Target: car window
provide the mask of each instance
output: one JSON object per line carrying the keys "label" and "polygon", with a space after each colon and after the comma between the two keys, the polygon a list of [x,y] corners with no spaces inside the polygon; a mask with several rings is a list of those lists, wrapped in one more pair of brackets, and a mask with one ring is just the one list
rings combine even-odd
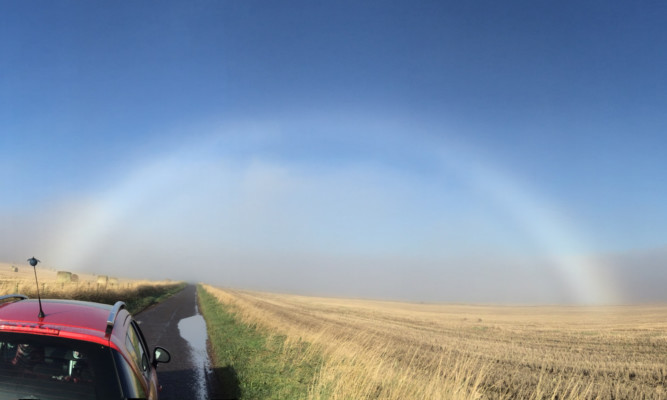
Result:
{"label": "car window", "polygon": [[149,368],[149,364],[147,352],[141,339],[140,333],[138,333],[134,323],[130,325],[130,326],[127,332],[126,341],[126,345],[132,357],[132,360],[135,364],[142,372],[146,373]]}
{"label": "car window", "polygon": [[132,324],[138,337],[142,347],[143,348],[145,357],[143,358],[143,362],[147,363],[146,364],[146,370],[148,370],[150,366],[149,357],[151,353],[147,344],[147,342],[138,324],[134,321],[133,320]]}
{"label": "car window", "polygon": [[141,378],[135,373],[133,368],[129,364],[121,354],[114,350],[113,353],[114,358],[120,379],[122,388],[124,394],[124,398],[146,398],[146,391],[143,385]]}
{"label": "car window", "polygon": [[120,389],[115,374],[110,350],[104,346],[92,343],[56,337],[28,334],[0,332],[0,399],[11,398],[68,399],[103,399],[120,398]]}

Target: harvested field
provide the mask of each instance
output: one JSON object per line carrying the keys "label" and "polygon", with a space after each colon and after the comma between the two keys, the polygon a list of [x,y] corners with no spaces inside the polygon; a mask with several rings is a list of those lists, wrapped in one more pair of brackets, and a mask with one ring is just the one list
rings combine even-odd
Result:
{"label": "harvested field", "polygon": [[[37,266],[36,270],[42,294],[62,294],[79,290],[91,290],[113,285],[121,289],[125,289],[147,284],[153,284],[160,283],[155,281],[112,278],[105,275],[97,275],[81,273],[74,273],[62,270],[58,271]],[[21,265],[4,263],[0,263],[0,293],[4,294],[13,293],[31,293],[35,292],[35,278],[33,267],[27,265]]]}
{"label": "harvested field", "polygon": [[[76,274],[66,271],[59,271],[38,267],[36,269],[39,282],[39,290],[42,298],[58,298],[82,300],[111,304],[118,300],[123,300],[132,311],[136,312],[181,289],[185,285],[179,282],[138,280],[111,278],[114,283],[109,283],[105,275],[104,284],[98,283],[99,276],[88,274]],[[0,263],[0,295],[19,293],[32,297],[37,297],[37,288],[35,282],[35,273],[32,266]]]}
{"label": "harvested field", "polygon": [[472,398],[578,399],[667,398],[667,306],[569,307],[522,307],[420,304],[295,296],[220,289],[204,286],[207,290],[232,309],[245,323],[262,327],[275,334],[285,335],[293,343],[309,342],[314,352],[324,356],[319,375],[312,387],[310,398],[346,399],[351,398],[405,399]]}

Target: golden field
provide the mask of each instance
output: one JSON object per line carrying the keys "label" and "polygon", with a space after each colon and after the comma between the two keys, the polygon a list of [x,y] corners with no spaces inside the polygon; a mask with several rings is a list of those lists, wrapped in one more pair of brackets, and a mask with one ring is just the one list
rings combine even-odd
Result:
{"label": "golden field", "polygon": [[[58,271],[41,267],[38,265],[36,269],[40,293],[42,298],[58,298],[84,300],[112,304],[118,300],[126,301],[126,306],[136,312],[159,300],[163,296],[182,289],[183,284],[169,281],[158,281],[136,280],[80,273],[76,273],[77,277],[76,281],[66,280],[58,277]],[[37,287],[35,281],[35,273],[33,267],[26,265],[0,263],[0,295],[15,294],[23,294],[33,298],[37,296]]]}
{"label": "golden field", "polygon": [[[290,344],[310,343],[309,352],[303,356],[305,362],[320,360],[321,366],[308,394],[310,399],[513,399],[667,399],[667,306],[561,307],[446,305],[309,297],[220,289],[204,285],[205,289],[236,314],[244,323],[255,325],[272,333],[285,336]],[[289,344],[281,351],[289,351]]]}
{"label": "golden field", "polygon": [[[18,292],[27,291],[31,292],[35,290],[35,273],[32,266],[28,265],[0,263],[0,289],[3,294],[8,293],[17,293],[16,289],[18,284]],[[57,273],[56,269],[49,269],[38,266],[36,267],[37,277],[40,284],[40,290],[43,286],[47,291],[80,286],[97,286],[99,275],[74,272],[79,277],[78,282],[58,282]],[[110,277],[116,280],[108,286],[125,286],[153,282]],[[13,272],[12,267],[16,267],[17,271]]]}

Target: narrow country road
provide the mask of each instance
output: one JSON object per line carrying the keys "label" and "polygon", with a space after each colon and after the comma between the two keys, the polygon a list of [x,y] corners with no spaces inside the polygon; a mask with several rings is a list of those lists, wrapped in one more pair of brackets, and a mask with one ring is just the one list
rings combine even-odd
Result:
{"label": "narrow country road", "polygon": [[157,370],[159,382],[163,388],[159,396],[161,400],[176,400],[191,399],[196,400],[215,399],[219,398],[215,393],[218,386],[214,383],[206,351],[206,342],[207,334],[204,320],[198,312],[196,301],[196,285],[189,284],[182,291],[159,304],[153,306],[137,315],[136,319],[139,323],[150,347],[161,346],[167,349],[171,355],[171,362],[159,365]]}

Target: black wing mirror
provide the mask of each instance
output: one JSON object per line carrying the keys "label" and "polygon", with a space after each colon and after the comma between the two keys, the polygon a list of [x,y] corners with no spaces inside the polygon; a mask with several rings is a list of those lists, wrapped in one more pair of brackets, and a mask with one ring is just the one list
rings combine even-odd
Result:
{"label": "black wing mirror", "polygon": [[166,363],[170,361],[171,357],[169,352],[165,349],[161,347],[157,346],[154,350],[153,356],[153,360],[152,364],[154,368],[156,368],[158,363]]}

